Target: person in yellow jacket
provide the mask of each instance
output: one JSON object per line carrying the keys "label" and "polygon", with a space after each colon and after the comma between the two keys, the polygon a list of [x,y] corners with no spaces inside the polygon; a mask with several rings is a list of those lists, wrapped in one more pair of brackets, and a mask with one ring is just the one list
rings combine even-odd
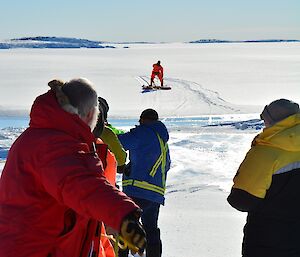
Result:
{"label": "person in yellow jacket", "polygon": [[117,163],[117,172],[122,173],[125,166],[127,155],[127,154],[120,142],[118,138],[114,129],[108,124],[107,119],[108,112],[109,108],[109,106],[107,102],[104,98],[100,97],[98,97],[99,108],[101,108],[102,112],[102,117],[103,121],[102,122],[98,122],[98,124],[100,124],[104,123],[104,128],[98,128],[99,125],[97,125],[94,131],[94,135],[96,132],[96,136],[100,138],[104,143],[108,145],[109,150],[113,153],[116,159]]}
{"label": "person in yellow jacket", "polygon": [[245,158],[241,164],[234,178],[234,184],[227,200],[234,208],[240,211],[248,212],[247,220],[244,230],[244,236],[242,248],[242,255],[245,257],[292,257],[300,256],[300,241],[299,237],[300,225],[300,121],[299,104],[286,99],[279,99],[266,106],[261,114],[261,118],[264,120],[265,126],[264,130],[254,138],[252,145]]}
{"label": "person in yellow jacket", "polygon": [[[113,129],[111,129],[107,121],[107,116],[109,108],[107,101],[103,97],[98,97],[99,114],[97,123],[93,133],[96,138],[96,150],[98,155],[102,162],[103,170],[103,174],[111,185],[116,186],[116,175],[117,171],[121,172],[125,166],[126,159],[127,155],[125,151],[119,141]],[[99,248],[99,255],[96,257],[114,257],[118,255],[116,253],[111,241],[108,238],[107,233],[111,235],[116,236],[116,232],[109,227],[106,227],[102,221],[101,226],[101,234],[99,238],[98,244],[93,245],[95,248]]]}
{"label": "person in yellow jacket", "polygon": [[[109,183],[114,186],[116,185],[117,161],[114,153],[110,150],[108,145],[100,138],[103,134],[106,129],[105,123],[107,116],[107,111],[104,106],[100,102],[101,97],[98,97],[99,109],[99,114],[96,126],[93,132],[96,139],[96,152],[102,163],[103,169],[103,174],[106,178]],[[114,257],[116,256],[112,242],[108,238],[106,230],[111,231],[111,228],[105,226],[103,222],[100,222],[101,227],[100,229],[101,233],[98,240],[94,245],[95,250],[99,253],[97,257]],[[109,133],[106,133],[106,137],[107,135],[109,141]],[[114,140],[110,140],[114,143],[112,144],[115,145]],[[126,159],[126,154],[125,156],[124,164]]]}

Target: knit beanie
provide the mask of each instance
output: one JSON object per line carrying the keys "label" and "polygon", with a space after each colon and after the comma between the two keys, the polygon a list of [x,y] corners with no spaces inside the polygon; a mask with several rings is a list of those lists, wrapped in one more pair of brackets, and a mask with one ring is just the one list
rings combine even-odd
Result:
{"label": "knit beanie", "polygon": [[154,109],[150,109],[150,108],[145,110],[141,113],[140,118],[141,119],[143,119],[157,121],[159,119],[158,114]]}
{"label": "knit beanie", "polygon": [[297,113],[299,113],[299,105],[296,103],[292,101],[285,99],[279,99],[272,102],[268,105],[266,105],[262,113],[261,114],[261,118],[265,121],[272,125],[288,117]]}
{"label": "knit beanie", "polygon": [[107,120],[108,110],[109,112],[109,106],[107,102],[104,98],[100,97],[98,97],[99,108],[100,107],[101,107],[103,112],[103,116],[105,121]]}

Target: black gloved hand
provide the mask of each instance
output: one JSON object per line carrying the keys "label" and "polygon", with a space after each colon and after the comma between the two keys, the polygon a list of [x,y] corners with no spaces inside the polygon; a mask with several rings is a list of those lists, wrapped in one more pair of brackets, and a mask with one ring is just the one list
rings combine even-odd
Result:
{"label": "black gloved hand", "polygon": [[131,164],[129,161],[128,165],[127,163],[123,169],[123,174],[127,175],[125,176],[130,176],[131,170]]}
{"label": "black gloved hand", "polygon": [[141,223],[139,221],[141,211],[140,210],[136,210],[125,217],[121,223],[120,234],[123,238],[126,241],[130,244],[138,248],[140,253],[142,253],[146,246],[146,234],[143,228]]}
{"label": "black gloved hand", "polygon": [[125,165],[117,166],[117,173],[122,174],[124,173],[124,168],[125,170],[126,165],[124,164]]}

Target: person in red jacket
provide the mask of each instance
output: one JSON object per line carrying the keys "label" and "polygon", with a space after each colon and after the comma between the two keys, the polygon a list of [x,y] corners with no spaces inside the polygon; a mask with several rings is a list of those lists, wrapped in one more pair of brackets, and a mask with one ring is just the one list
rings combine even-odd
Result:
{"label": "person in red jacket", "polygon": [[95,151],[95,138],[91,131],[96,125],[98,113],[97,94],[88,80],[84,79],[75,79],[65,83],[55,80],[48,83],[51,89],[46,93],[37,97],[31,109],[29,126],[13,144],[9,152],[0,180],[0,257],[79,257],[98,256],[99,234],[101,221],[118,231],[125,240],[136,246],[142,251],[145,247],[145,233],[139,221],[140,209],[130,198],[109,183],[103,175],[102,163]]}
{"label": "person in red jacket", "polygon": [[161,87],[163,87],[163,67],[161,65],[160,61],[156,62],[158,63],[153,64],[153,68],[151,76],[151,80],[150,85],[151,86],[153,85],[154,79],[157,76],[158,77],[161,83]]}

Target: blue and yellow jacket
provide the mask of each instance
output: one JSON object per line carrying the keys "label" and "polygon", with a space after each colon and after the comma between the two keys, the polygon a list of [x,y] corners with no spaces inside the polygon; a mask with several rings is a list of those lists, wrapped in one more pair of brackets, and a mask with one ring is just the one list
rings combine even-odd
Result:
{"label": "blue and yellow jacket", "polygon": [[233,188],[241,189],[259,198],[265,198],[267,192],[272,185],[272,181],[276,175],[283,174],[294,170],[300,168],[300,114],[295,114],[268,128],[265,128],[254,140],[251,148],[240,166],[236,176],[235,175]]}
{"label": "blue and yellow jacket", "polygon": [[129,196],[144,199],[162,204],[164,204],[164,196],[166,185],[167,172],[170,167],[170,156],[167,141],[168,143],[169,135],[167,129],[161,121],[156,121],[152,123],[140,125],[132,129],[128,133],[118,135],[118,137],[125,150],[129,150],[130,168],[130,175],[123,175],[122,187],[123,185],[123,191]]}
{"label": "blue and yellow jacket", "polygon": [[300,114],[294,114],[270,127],[264,129],[254,140],[251,148],[242,162],[234,179],[234,184],[227,201],[235,208],[241,211],[248,212],[247,221],[244,229],[243,252],[243,256],[300,256],[299,233],[300,229],[300,134]]}

